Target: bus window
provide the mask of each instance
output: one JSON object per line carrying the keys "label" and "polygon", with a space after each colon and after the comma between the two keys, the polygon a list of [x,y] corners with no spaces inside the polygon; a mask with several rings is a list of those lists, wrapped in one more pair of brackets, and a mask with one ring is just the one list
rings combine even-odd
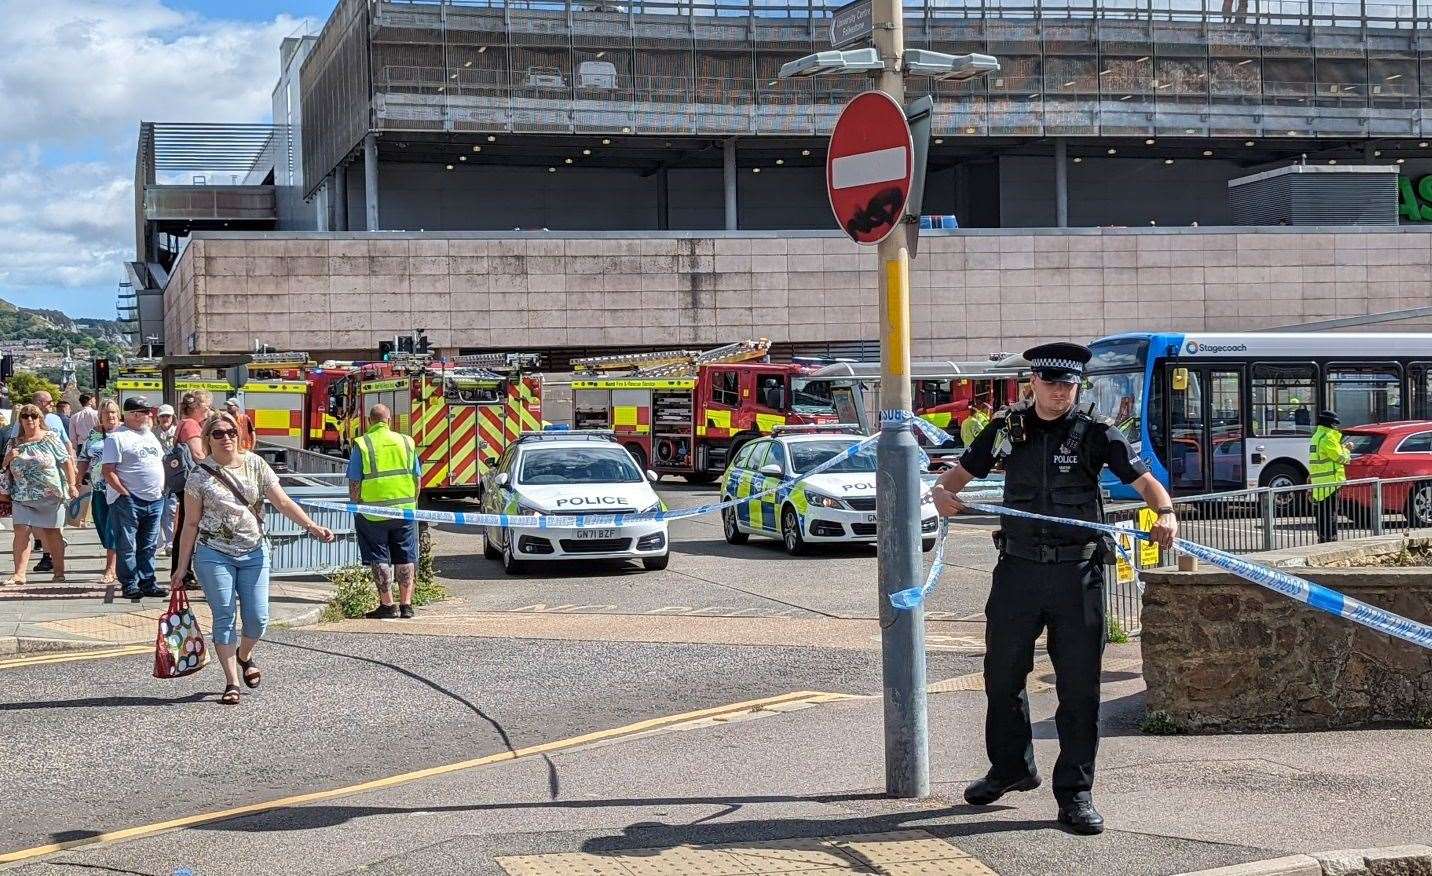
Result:
{"label": "bus window", "polygon": [[1260,363],[1252,365],[1250,379],[1253,435],[1257,437],[1286,437],[1311,435],[1316,417],[1316,367],[1312,364],[1280,365]]}
{"label": "bus window", "polygon": [[1409,410],[1409,416],[1413,419],[1432,419],[1432,363],[1413,363],[1409,368],[1409,383],[1410,387]]}
{"label": "bus window", "polygon": [[1326,407],[1336,412],[1341,420],[1344,428],[1356,425],[1393,421],[1403,419],[1400,367],[1393,365],[1368,365],[1341,364],[1328,366],[1325,387]]}

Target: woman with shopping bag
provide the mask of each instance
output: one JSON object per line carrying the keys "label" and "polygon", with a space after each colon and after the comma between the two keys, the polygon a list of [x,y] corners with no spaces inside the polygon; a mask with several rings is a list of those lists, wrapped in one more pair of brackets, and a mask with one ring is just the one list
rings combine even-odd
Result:
{"label": "woman with shopping bag", "polygon": [[13,554],[15,562],[15,571],[5,584],[24,584],[33,536],[37,535],[54,564],[53,582],[65,582],[64,545],[61,534],[67,503],[78,495],[75,466],[64,438],[45,428],[41,410],[33,404],[25,404],[17,412],[19,427],[0,464],[0,498],[11,501],[14,520]]}
{"label": "woman with shopping bag", "polygon": [[106,400],[99,405],[97,424],[82,441],[77,450],[79,461],[79,473],[81,478],[88,474],[92,483],[91,494],[88,498],[91,506],[91,517],[106,555],[104,570],[99,584],[114,584],[117,580],[117,556],[114,539],[109,524],[109,507],[106,496],[105,482],[101,474],[101,459],[106,434],[118,428],[122,422],[118,403],[113,400]]}
{"label": "woman with shopping bag", "polygon": [[[225,675],[226,685],[220,703],[237,706],[240,699],[239,678],[250,689],[258,687],[263,676],[253,657],[255,647],[264,633],[269,616],[268,595],[269,556],[263,539],[262,506],[264,497],[311,536],[327,543],[335,540],[332,531],[315,523],[282,489],[275,473],[260,455],[239,449],[240,426],[232,415],[222,411],[208,416],[201,431],[204,456],[188,477],[183,493],[182,529],[178,536],[177,562],[170,588],[183,588],[185,575],[191,566],[213,614],[212,641]],[[242,638],[236,636],[236,619],[242,617]]]}

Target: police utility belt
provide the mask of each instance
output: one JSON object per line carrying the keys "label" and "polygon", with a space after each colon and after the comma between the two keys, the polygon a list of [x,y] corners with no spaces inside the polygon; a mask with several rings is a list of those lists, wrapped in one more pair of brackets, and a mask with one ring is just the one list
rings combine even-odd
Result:
{"label": "police utility belt", "polygon": [[1001,556],[1011,556],[1039,563],[1062,563],[1086,561],[1098,557],[1106,557],[1112,555],[1114,551],[1112,544],[1105,545],[1106,537],[1080,545],[1023,544],[1009,540],[1001,530],[997,530],[992,534],[995,545]]}

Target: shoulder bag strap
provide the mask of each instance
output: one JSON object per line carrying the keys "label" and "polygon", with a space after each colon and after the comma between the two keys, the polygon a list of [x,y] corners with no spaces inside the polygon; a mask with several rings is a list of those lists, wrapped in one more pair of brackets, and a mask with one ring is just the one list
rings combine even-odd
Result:
{"label": "shoulder bag strap", "polygon": [[264,529],[263,521],[229,474],[221,468],[211,465],[207,459],[197,464],[201,467],[232,493],[242,506],[246,508],[254,519],[261,533]]}

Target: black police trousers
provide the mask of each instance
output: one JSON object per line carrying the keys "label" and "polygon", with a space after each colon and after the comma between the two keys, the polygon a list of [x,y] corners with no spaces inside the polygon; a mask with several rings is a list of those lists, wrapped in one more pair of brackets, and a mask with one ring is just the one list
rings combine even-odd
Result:
{"label": "black police trousers", "polygon": [[986,647],[984,674],[987,702],[985,734],[992,779],[1011,782],[1036,773],[1026,682],[1032,667],[1036,639],[1047,626],[1047,648],[1055,670],[1058,705],[1055,720],[1061,750],[1053,772],[1053,793],[1059,804],[1091,799],[1098,735],[1101,663],[1106,639],[1103,587],[1105,570],[1100,559],[1058,563],[1040,563],[1003,554],[994,571],[992,589],[986,607]]}

